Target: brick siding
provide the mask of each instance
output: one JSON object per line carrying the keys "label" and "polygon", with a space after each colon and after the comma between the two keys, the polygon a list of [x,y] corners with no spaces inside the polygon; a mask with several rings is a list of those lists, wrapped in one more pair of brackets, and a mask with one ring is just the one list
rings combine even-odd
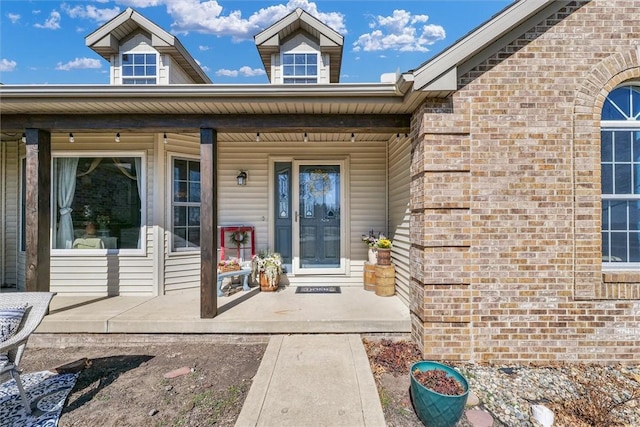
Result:
{"label": "brick siding", "polygon": [[568,360],[596,362],[640,362],[640,272],[602,272],[601,251],[600,144],[600,110],[609,91],[629,79],[640,80],[640,6],[636,1],[598,0],[571,3],[461,77],[458,91],[446,99],[428,99],[414,115],[412,124],[411,203],[411,294],[412,338],[422,346],[426,360],[528,361]]}

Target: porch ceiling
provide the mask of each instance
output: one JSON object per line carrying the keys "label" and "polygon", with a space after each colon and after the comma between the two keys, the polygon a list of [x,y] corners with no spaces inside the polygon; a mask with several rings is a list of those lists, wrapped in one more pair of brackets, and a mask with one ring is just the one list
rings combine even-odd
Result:
{"label": "porch ceiling", "polygon": [[356,134],[385,134],[388,138],[397,133],[409,133],[411,113],[426,94],[411,92],[411,82],[401,77],[396,83],[374,83],[307,85],[156,85],[148,86],[125,85],[78,85],[0,86],[0,127],[5,134],[20,132],[27,128],[45,129],[54,132],[111,132],[115,129],[122,132],[193,132],[201,128],[214,128],[220,134],[261,132],[274,134],[303,133],[323,134],[330,140]]}

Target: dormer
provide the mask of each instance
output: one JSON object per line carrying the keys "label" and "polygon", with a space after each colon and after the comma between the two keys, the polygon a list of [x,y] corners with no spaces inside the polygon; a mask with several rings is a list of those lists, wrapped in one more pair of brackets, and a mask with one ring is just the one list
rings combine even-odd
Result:
{"label": "dormer", "polygon": [[213,83],[176,37],[170,34],[131,8],[126,10],[103,25],[85,38],[85,44],[110,63],[110,83],[114,85],[127,84],[208,84]]}
{"label": "dormer", "polygon": [[271,84],[308,84],[318,83],[322,84],[339,82],[344,40],[343,36],[303,10],[299,8],[253,37]]}

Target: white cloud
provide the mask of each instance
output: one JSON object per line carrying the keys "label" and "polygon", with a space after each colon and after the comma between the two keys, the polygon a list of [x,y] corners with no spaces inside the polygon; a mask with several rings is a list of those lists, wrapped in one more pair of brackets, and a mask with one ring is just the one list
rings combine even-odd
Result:
{"label": "white cloud", "polygon": [[65,3],[63,3],[61,7],[71,18],[80,18],[89,19],[99,23],[105,22],[111,19],[120,13],[120,8],[116,6],[110,9],[106,8],[100,9],[92,5],[87,5],[85,6],[79,5],[72,7]]}
{"label": "white cloud", "polygon": [[211,48],[209,46],[199,45],[198,47],[200,51],[207,51]]}
{"label": "white cloud", "polygon": [[210,70],[210,68],[206,66],[201,66],[202,70],[205,72],[209,72]]}
{"label": "white cloud", "polygon": [[0,72],[9,72],[14,71],[17,65],[16,61],[12,60],[9,60],[3,57],[0,61]]}
{"label": "white cloud", "polygon": [[252,77],[264,75],[267,73],[263,69],[259,68],[252,68],[248,66],[242,66],[239,70],[219,69],[215,74],[216,76],[235,77],[241,76],[244,77]]}
{"label": "white cloud", "polygon": [[10,21],[14,24],[18,22],[20,20],[21,16],[21,15],[18,14],[8,13],[7,16]]}
{"label": "white cloud", "polygon": [[55,10],[53,10],[43,24],[36,23],[34,26],[37,28],[49,29],[56,30],[60,28],[60,23],[61,17],[60,13]]}
{"label": "white cloud", "polygon": [[252,77],[256,76],[265,75],[266,73],[263,68],[258,68],[252,69],[252,68],[248,66],[244,66],[239,69],[240,76],[241,75],[245,77]]}
{"label": "white cloud", "polygon": [[[172,30],[178,33],[186,33],[193,31],[221,36],[231,36],[236,41],[251,39],[256,34],[280,19],[298,7],[302,8],[341,34],[345,34],[346,30],[343,14],[336,12],[319,12],[316,3],[308,0],[290,0],[285,4],[275,5],[260,9],[247,17],[243,17],[241,10],[231,10],[227,14],[217,0],[212,0],[201,2],[197,0],[162,0],[167,6],[167,10],[174,20]],[[134,0],[125,0],[129,2]]]}
{"label": "white cloud", "polygon": [[77,58],[64,64],[60,62],[56,65],[56,70],[68,71],[76,69],[94,69],[101,68],[101,64],[99,60],[85,57],[86,58]]}
{"label": "white cloud", "polygon": [[236,70],[223,69],[219,69],[219,70],[215,72],[216,77],[217,76],[236,77],[238,76],[238,71]]}
{"label": "white cloud", "polygon": [[172,0],[119,0],[118,3],[126,6],[130,6],[134,8],[140,8],[151,7],[160,5],[164,3],[168,3]]}
{"label": "white cloud", "polygon": [[430,18],[426,15],[413,15],[409,12],[404,10],[395,10],[391,16],[377,16],[369,26],[373,31],[362,35],[353,43],[354,51],[369,51],[392,50],[404,52],[427,52],[430,45],[445,38],[446,34],[442,26],[430,24],[421,26]]}

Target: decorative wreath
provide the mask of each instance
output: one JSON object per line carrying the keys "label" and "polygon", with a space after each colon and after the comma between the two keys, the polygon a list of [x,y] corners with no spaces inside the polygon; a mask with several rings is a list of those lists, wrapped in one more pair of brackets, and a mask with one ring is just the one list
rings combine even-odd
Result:
{"label": "decorative wreath", "polygon": [[241,231],[236,231],[231,233],[230,238],[233,243],[237,246],[240,246],[248,242],[248,236],[247,232]]}
{"label": "decorative wreath", "polygon": [[331,180],[329,174],[321,169],[311,171],[309,181],[307,181],[307,190],[310,195],[316,198],[326,195],[331,189]]}

